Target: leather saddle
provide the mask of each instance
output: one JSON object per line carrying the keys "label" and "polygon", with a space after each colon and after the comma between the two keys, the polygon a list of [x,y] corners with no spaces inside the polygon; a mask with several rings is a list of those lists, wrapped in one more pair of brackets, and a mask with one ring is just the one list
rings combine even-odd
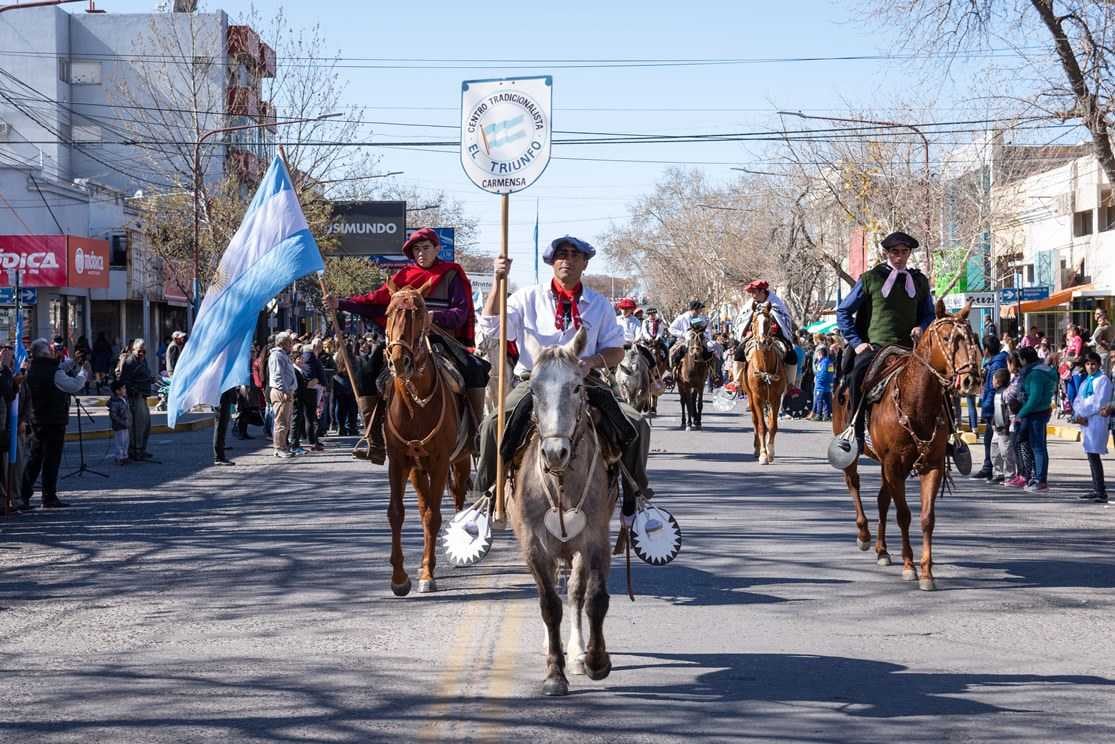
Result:
{"label": "leather saddle", "polygon": [[879,350],[867,369],[862,382],[862,389],[864,393],[864,405],[869,406],[880,400],[887,385],[892,378],[907,365],[911,356],[911,351],[907,348],[901,346],[891,345]]}

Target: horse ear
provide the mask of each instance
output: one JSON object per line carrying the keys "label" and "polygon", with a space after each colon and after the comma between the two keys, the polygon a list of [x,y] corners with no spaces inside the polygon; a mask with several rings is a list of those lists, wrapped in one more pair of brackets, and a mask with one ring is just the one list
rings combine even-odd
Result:
{"label": "horse ear", "polygon": [[944,304],[942,300],[938,299],[935,306],[935,314],[937,319],[945,317],[948,315]]}
{"label": "horse ear", "polygon": [[957,317],[962,320],[966,320],[969,316],[970,312],[972,308],[971,301],[968,301],[961,310],[957,313]]}
{"label": "horse ear", "polygon": [[582,325],[578,330],[574,337],[565,345],[565,349],[571,353],[573,357],[579,359],[587,346],[587,333],[586,328]]}

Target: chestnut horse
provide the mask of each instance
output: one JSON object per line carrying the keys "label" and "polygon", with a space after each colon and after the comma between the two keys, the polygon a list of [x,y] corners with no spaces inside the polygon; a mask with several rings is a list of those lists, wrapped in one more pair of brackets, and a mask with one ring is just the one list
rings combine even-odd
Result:
{"label": "chestnut horse", "polygon": [[454,394],[430,347],[429,336],[431,321],[421,294],[412,289],[399,289],[393,296],[386,312],[386,362],[392,377],[392,387],[385,419],[385,432],[390,490],[388,514],[392,535],[392,590],[397,597],[410,593],[411,582],[405,570],[401,534],[405,511],[403,500],[408,477],[415,491],[424,532],[424,549],[418,588],[420,593],[436,591],[435,571],[437,538],[441,525],[441,501],[450,477],[456,510],[463,509],[470,471],[470,451],[460,428],[467,425],[461,421],[459,396]]}
{"label": "chestnut horse", "polygon": [[[878,565],[891,565],[885,537],[887,510],[893,500],[902,540],[903,581],[919,579],[909,538],[911,511],[906,501],[905,483],[912,470],[920,476],[922,548],[919,587],[928,592],[936,588],[932,570],[932,536],[935,523],[935,500],[943,484],[947,444],[953,430],[949,397],[950,389],[964,395],[979,394],[981,374],[979,345],[967,321],[970,307],[966,306],[956,315],[947,315],[943,303],[937,301],[936,319],[921,336],[899,371],[885,386],[881,399],[870,409],[869,426],[871,445],[867,453],[881,464],[882,483],[878,497],[879,519],[875,549]],[[861,500],[858,463],[853,462],[843,473],[854,502],[859,550],[868,550],[871,536]],[[833,431],[838,434],[847,428],[851,415],[848,391],[842,387],[833,408]]]}
{"label": "chestnut horse", "polygon": [[775,455],[774,445],[782,399],[786,389],[787,381],[783,352],[770,331],[773,320],[771,303],[765,302],[755,308],[750,323],[750,335],[745,341],[746,365],[741,372],[741,388],[746,391],[753,421],[754,435],[754,454],[759,463],[764,465],[773,463]]}
{"label": "chestnut horse", "polygon": [[681,430],[700,430],[703,407],[703,397],[705,382],[708,375],[708,364],[702,331],[688,330],[686,338],[686,352],[679,365],[679,370],[676,377],[681,406]]}

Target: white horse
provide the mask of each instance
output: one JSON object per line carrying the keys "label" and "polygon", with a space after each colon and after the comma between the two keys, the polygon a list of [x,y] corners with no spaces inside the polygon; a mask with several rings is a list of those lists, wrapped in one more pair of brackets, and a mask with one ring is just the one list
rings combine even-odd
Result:
{"label": "white horse", "polygon": [[[499,353],[499,334],[488,336],[478,333],[476,341],[476,351],[479,356],[487,360],[492,366],[485,394],[485,414],[490,415],[496,413],[498,406],[498,375]],[[516,383],[513,373],[513,367],[508,359],[505,368],[507,387],[505,392],[509,392]]]}
{"label": "white horse", "polygon": [[649,363],[637,346],[633,345],[625,353],[624,358],[618,366],[615,375],[616,382],[622,399],[642,414],[651,411],[654,407],[655,400],[651,388],[651,376]]}
{"label": "white horse", "polygon": [[[578,361],[588,339],[583,327],[567,345],[530,350],[535,361],[530,382],[536,428],[513,475],[514,491],[507,505],[511,522],[539,592],[542,616],[547,632],[547,669],[543,689],[544,695],[565,695],[569,691],[565,670],[567,653],[575,671],[597,681],[610,675],[611,663],[602,633],[609,602],[607,583],[611,558],[610,524],[615,500],[609,488],[607,468],[587,402],[584,377]],[[567,650],[563,652],[561,641],[562,601],[554,585],[558,570],[571,564],[568,592],[572,612]],[[590,625],[586,645],[582,630],[582,616],[587,614]]]}

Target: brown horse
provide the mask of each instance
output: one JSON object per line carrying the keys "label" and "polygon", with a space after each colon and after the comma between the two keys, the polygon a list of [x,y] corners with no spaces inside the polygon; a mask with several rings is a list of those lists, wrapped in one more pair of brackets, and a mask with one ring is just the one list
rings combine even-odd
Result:
{"label": "brown horse", "polygon": [[686,337],[686,352],[680,363],[676,377],[681,406],[681,430],[700,430],[703,407],[703,397],[705,382],[708,375],[708,364],[703,333],[695,330],[689,330]]}
{"label": "brown horse", "polygon": [[469,449],[460,414],[460,401],[434,356],[429,343],[430,319],[421,293],[403,288],[394,294],[387,309],[386,362],[393,379],[385,422],[390,498],[388,513],[392,534],[392,590],[396,596],[406,596],[411,588],[411,582],[405,570],[401,534],[405,511],[403,498],[408,477],[415,491],[424,531],[424,549],[418,592],[435,592],[436,543],[441,524],[441,501],[451,475],[455,507],[462,510],[470,471]]}
{"label": "brown horse", "polygon": [[751,320],[749,337],[745,342],[746,364],[742,369],[739,387],[746,391],[754,427],[754,454],[759,463],[764,465],[773,463],[775,455],[774,445],[778,427],[778,417],[787,383],[784,355],[771,332],[771,327],[773,320],[771,303],[765,302],[755,308]]}
{"label": "brown horse", "polygon": [[[911,355],[900,363],[901,369],[887,382],[880,400],[870,410],[868,431],[872,442],[867,454],[881,463],[882,483],[878,496],[879,518],[875,549],[878,565],[891,565],[885,537],[887,510],[893,500],[902,537],[903,579],[909,582],[919,578],[909,538],[911,511],[906,501],[905,484],[910,473],[915,470],[920,476],[922,548],[919,587],[928,591],[936,588],[932,570],[932,536],[935,523],[935,501],[945,474],[946,447],[953,430],[948,392],[953,389],[962,395],[978,394],[981,374],[979,346],[967,321],[970,307],[966,307],[954,316],[947,315],[942,302],[937,301],[936,319],[920,337]],[[858,533],[856,546],[867,551],[871,536],[861,500],[858,464],[854,462],[844,472],[847,486],[853,498]],[[851,416],[848,391],[842,388],[834,405],[833,427],[835,434],[845,431]]]}

